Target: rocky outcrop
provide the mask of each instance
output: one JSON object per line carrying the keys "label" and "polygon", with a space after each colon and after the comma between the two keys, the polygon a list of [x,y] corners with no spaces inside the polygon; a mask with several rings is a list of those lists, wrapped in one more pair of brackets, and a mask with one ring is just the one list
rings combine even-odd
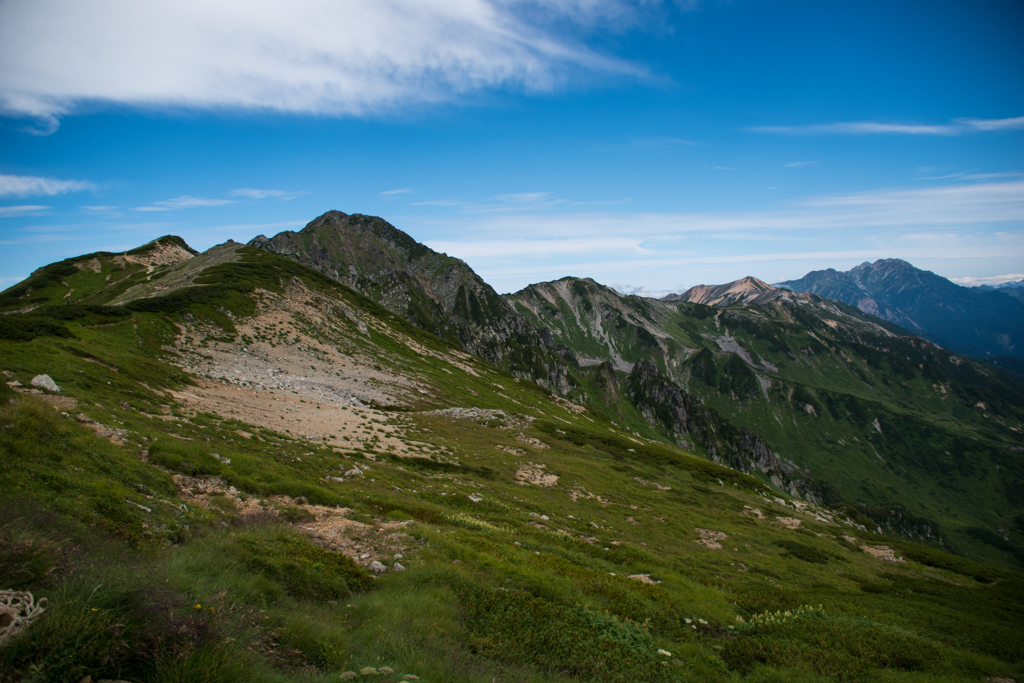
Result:
{"label": "rocky outcrop", "polygon": [[758,434],[744,427],[737,428],[717,411],[707,407],[696,397],[686,392],[660,374],[657,367],[651,362],[643,360],[635,364],[626,381],[626,392],[650,425],[663,429],[680,447],[693,451],[698,444],[716,462],[748,474],[756,470],[765,474],[778,488],[820,504],[831,504],[828,486],[817,482],[794,479],[788,474],[795,469],[784,463],[780,458]]}
{"label": "rocky outcrop", "polygon": [[568,395],[576,385],[569,371],[575,360],[567,349],[560,353],[550,336],[535,328],[462,260],[435,252],[381,218],[330,211],[311,222],[299,232],[287,231],[270,238],[261,235],[248,242],[250,246],[291,258],[351,287],[419,327],[459,345],[469,352],[504,368],[516,377],[533,380],[560,395]]}

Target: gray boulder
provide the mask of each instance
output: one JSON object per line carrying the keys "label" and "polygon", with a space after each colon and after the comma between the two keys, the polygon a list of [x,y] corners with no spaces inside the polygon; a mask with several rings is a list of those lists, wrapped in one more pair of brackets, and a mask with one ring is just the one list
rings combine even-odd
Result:
{"label": "gray boulder", "polygon": [[50,376],[44,374],[35,376],[30,382],[31,386],[43,389],[50,392],[56,393],[60,393],[61,389],[56,384]]}

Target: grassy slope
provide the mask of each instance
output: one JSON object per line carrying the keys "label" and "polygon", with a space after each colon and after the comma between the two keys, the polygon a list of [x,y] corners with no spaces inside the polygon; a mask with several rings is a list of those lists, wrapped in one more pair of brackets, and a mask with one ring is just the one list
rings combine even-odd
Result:
{"label": "grassy slope", "polygon": [[[475,375],[410,349],[404,338],[444,353],[445,343],[397,319],[359,296],[277,256],[248,254],[243,263],[217,266],[201,294],[190,289],[137,308],[127,317],[64,321],[69,336],[0,341],[0,367],[26,385],[34,374],[48,372],[79,404],[73,411],[128,432],[125,446],[115,446],[37,399],[0,386],[0,463],[4,480],[0,566],[13,587],[50,599],[49,611],[16,641],[0,650],[0,680],[78,681],[85,675],[136,681],[337,680],[341,671],[384,666],[431,681],[666,680],[967,680],[1022,674],[1020,631],[1015,622],[1024,601],[1024,579],[1015,574],[858,530],[811,521],[758,482],[664,444],[635,436],[592,412],[578,416],[537,388],[473,359]],[[365,451],[326,446],[172,405],[164,391],[191,381],[165,360],[176,317],[186,312],[232,331],[221,304],[240,314],[253,286],[278,287],[292,277],[382,321],[395,335],[374,335],[364,350],[438,389],[421,407],[478,406],[536,418],[517,440],[514,420],[455,420],[427,412],[395,412],[393,419],[428,450],[449,455],[420,461],[380,452],[371,478],[324,482],[324,473],[365,459]],[[407,519],[421,549],[403,560],[408,570],[371,581],[362,569],[314,545],[280,517],[240,519],[228,501],[219,512],[181,505],[171,473],[222,477],[245,497],[281,495],[350,508],[356,520]],[[519,486],[514,473],[527,461],[561,477],[554,487]],[[888,543],[911,561],[896,566],[870,557],[842,536],[868,544]],[[698,528],[727,534],[719,551],[700,546]],[[791,531],[772,521],[777,517],[803,517],[803,529]],[[625,577],[644,573],[661,582],[650,586]],[[169,408],[179,419],[156,419]],[[822,607],[792,616],[803,605]],[[240,438],[238,428],[261,438]]]}
{"label": "grassy slope", "polygon": [[[656,361],[664,372],[736,423],[760,433],[777,452],[814,476],[832,482],[849,503],[863,502],[879,522],[894,531],[941,543],[959,553],[1008,566],[1024,567],[1024,501],[1018,493],[1024,485],[1024,462],[1011,448],[1021,445],[1022,390],[996,373],[913,338],[884,336],[875,326],[860,323],[861,313],[848,311],[853,318],[824,310],[795,307],[734,305],[723,308],[659,302],[619,296],[593,282],[572,279],[534,286],[514,295],[518,310],[536,325],[553,329],[557,340],[589,358],[613,358],[606,339],[592,324],[598,314],[615,352],[630,363],[643,356]],[[766,360],[779,369],[757,373],[772,384],[765,395],[752,372],[734,354],[723,354],[711,338],[728,334],[752,354],[755,361]],[[552,305],[539,292],[553,293],[557,284],[571,292],[570,301],[558,297]],[[695,371],[693,350],[706,349],[710,363]],[[659,337],[655,346],[644,329]],[[894,500],[904,507],[894,514]]]}

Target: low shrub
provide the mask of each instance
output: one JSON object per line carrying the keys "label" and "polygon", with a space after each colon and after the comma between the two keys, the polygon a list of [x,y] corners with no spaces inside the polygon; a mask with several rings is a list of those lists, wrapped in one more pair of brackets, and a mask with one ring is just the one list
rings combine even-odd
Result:
{"label": "low shrub", "polygon": [[581,606],[569,606],[536,597],[525,591],[469,587],[460,590],[460,601],[466,612],[466,620],[470,633],[470,646],[476,653],[508,662],[528,661],[538,669],[574,678],[612,683],[641,681],[664,682],[679,680],[675,671],[658,652],[649,633],[642,625],[597,612]]}

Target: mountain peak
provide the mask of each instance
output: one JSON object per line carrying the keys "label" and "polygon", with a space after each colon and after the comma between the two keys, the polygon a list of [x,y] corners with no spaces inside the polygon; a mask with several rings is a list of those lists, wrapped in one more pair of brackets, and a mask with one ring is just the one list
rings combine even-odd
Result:
{"label": "mountain peak", "polygon": [[697,285],[680,294],[670,294],[661,299],[665,301],[683,301],[687,302],[722,306],[738,302],[749,303],[759,303],[776,298],[780,290],[752,276],[747,276],[738,280],[722,285]]}
{"label": "mountain peak", "polygon": [[811,272],[800,279],[777,284],[797,292],[808,292],[856,306],[863,311],[906,328],[956,352],[976,357],[983,357],[990,354],[1019,355],[1024,346],[1024,304],[1010,297],[960,286],[930,271],[922,270],[901,259],[892,258],[863,263],[845,272],[839,272],[832,269]]}

